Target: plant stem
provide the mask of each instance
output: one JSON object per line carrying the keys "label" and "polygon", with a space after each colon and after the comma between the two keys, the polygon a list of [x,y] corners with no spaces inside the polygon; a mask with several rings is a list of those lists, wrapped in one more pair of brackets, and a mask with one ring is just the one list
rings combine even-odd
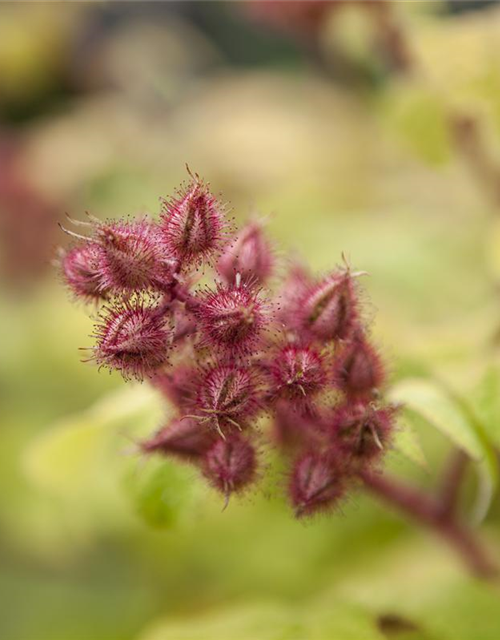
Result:
{"label": "plant stem", "polygon": [[360,476],[366,488],[384,501],[396,507],[417,521],[433,530],[448,542],[458,553],[474,575],[483,578],[492,578],[498,576],[498,569],[494,563],[473,533],[466,525],[457,521],[453,514],[443,513],[441,501],[429,496],[418,489],[402,483],[398,480],[377,473],[361,472]]}
{"label": "plant stem", "polygon": [[465,471],[469,460],[466,454],[461,450],[457,449],[451,453],[450,459],[445,469],[443,474],[440,492],[440,510],[442,518],[452,519],[455,513]]}

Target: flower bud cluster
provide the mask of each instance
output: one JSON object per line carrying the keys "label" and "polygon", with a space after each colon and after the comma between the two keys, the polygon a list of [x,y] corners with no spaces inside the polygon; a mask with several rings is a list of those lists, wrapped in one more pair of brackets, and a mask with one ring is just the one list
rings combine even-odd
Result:
{"label": "flower bud cluster", "polygon": [[[75,245],[61,256],[61,271],[75,298],[100,305],[90,360],[121,373],[126,378],[147,379],[176,411],[172,418],[138,447],[144,455],[158,454],[195,466],[208,484],[227,498],[258,484],[266,467],[261,460],[264,448],[277,449],[287,462],[287,497],[298,518],[334,509],[350,490],[356,487],[359,472],[378,466],[391,443],[396,415],[395,408],[381,401],[386,374],[382,360],[371,340],[363,315],[357,274],[346,265],[318,278],[294,264],[279,279],[275,269],[276,257],[260,223],[251,222],[232,238],[224,206],[199,177],[190,175],[190,183],[173,197],[163,200],[159,221],[146,220],[101,222],[93,217],[83,224],[86,234],[69,232],[76,237]],[[197,287],[196,270],[214,270],[213,285]]]}

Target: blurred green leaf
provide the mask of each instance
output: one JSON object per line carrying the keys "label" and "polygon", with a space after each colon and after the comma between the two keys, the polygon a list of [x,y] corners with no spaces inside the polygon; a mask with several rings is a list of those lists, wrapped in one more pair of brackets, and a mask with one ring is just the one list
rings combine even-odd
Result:
{"label": "blurred green leaf", "polygon": [[475,509],[475,519],[479,520],[483,518],[489,507],[495,489],[498,483],[498,466],[496,454],[482,423],[476,416],[472,408],[462,399],[454,396],[436,382],[416,378],[402,381],[393,388],[390,395],[392,401],[403,404],[407,411],[414,412],[431,425],[440,431],[458,447],[467,453],[471,458],[477,462],[480,476],[480,484]]}
{"label": "blurred green leaf", "polygon": [[161,409],[157,396],[153,390],[145,385],[129,386],[105,397],[84,412],[64,418],[31,442],[24,456],[23,463],[24,469],[29,478],[40,487],[58,494],[66,495],[71,494],[95,483],[95,477],[105,477],[111,460],[117,461],[128,442],[126,438],[132,430],[135,434],[142,429],[151,429],[158,421],[161,415]]}
{"label": "blurred green leaf", "polygon": [[188,514],[196,496],[198,487],[195,470],[167,460],[155,458],[148,460],[146,464],[129,470],[125,477],[124,486],[127,494],[130,499],[137,514],[149,525],[156,528],[169,528],[176,525]]}
{"label": "blurred green leaf", "polygon": [[395,449],[420,467],[427,468],[427,461],[418,435],[411,423],[411,417],[407,413],[399,418],[399,427],[395,435],[393,445]]}
{"label": "blurred green leaf", "polygon": [[238,604],[220,611],[212,612],[199,616],[190,616],[185,619],[177,620],[168,620],[159,623],[142,635],[140,640],[308,640],[308,636],[300,620],[300,616],[296,610],[270,602],[249,604]]}
{"label": "blurred green leaf", "polygon": [[423,87],[414,84],[400,83],[385,97],[385,115],[388,126],[396,131],[401,138],[414,153],[424,161],[432,165],[439,165],[447,162],[451,154],[451,143],[446,108],[438,95]]}
{"label": "blurred green leaf", "polygon": [[307,618],[309,622],[307,626],[307,634],[303,639],[312,640],[383,640],[387,637],[377,629],[375,616],[364,608],[356,604],[329,600],[323,600],[308,612]]}
{"label": "blurred green leaf", "polygon": [[386,637],[377,629],[375,617],[359,605],[330,600],[313,603],[306,607],[290,607],[273,602],[246,604],[238,603],[231,607],[182,620],[166,620],[154,626],[142,636],[140,640],[362,640],[382,640]]}
{"label": "blurred green leaf", "polygon": [[491,365],[484,374],[474,390],[472,394],[471,400],[474,409],[480,418],[488,435],[498,448],[500,445],[500,370],[497,366]]}

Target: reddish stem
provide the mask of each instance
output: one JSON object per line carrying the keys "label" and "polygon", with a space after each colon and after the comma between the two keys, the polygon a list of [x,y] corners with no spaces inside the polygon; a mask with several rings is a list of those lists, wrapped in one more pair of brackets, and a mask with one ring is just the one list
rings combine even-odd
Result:
{"label": "reddish stem", "polygon": [[474,575],[483,578],[492,578],[498,576],[498,569],[469,528],[448,514],[443,515],[441,501],[427,495],[418,489],[404,484],[399,481],[377,473],[362,472],[360,476],[364,483],[366,488],[384,501],[396,507],[420,523],[429,527],[446,540],[457,551]]}
{"label": "reddish stem", "polygon": [[450,519],[454,517],[462,485],[462,480],[468,464],[468,456],[461,450],[455,450],[452,453],[449,461],[444,471],[441,485],[440,498],[440,509],[441,517]]}

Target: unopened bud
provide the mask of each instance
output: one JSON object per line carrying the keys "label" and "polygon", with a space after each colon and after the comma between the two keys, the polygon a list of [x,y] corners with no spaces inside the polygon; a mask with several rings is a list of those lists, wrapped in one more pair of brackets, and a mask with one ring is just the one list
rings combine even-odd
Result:
{"label": "unopened bud", "polygon": [[347,339],[351,334],[358,320],[357,299],[354,279],[348,269],[333,273],[317,284],[309,288],[298,302],[296,313],[296,329],[300,332],[304,332],[311,337],[325,342],[332,340]]}
{"label": "unopened bud", "polygon": [[202,460],[202,470],[203,474],[214,488],[221,492],[227,497],[231,494],[246,489],[256,478],[257,463],[255,448],[248,439],[237,433],[230,435],[226,440],[218,439],[205,454]]}
{"label": "unopened bud", "polygon": [[177,197],[163,201],[162,219],[160,233],[161,240],[172,254],[181,261],[183,265],[189,267],[191,262],[199,263],[210,258],[221,249],[225,243],[227,223],[225,217],[225,208],[210,191],[207,185],[195,175],[185,190],[179,192]]}
{"label": "unopened bud", "polygon": [[119,370],[126,379],[132,377],[140,379],[152,374],[159,367],[165,363],[170,343],[171,331],[164,318],[155,307],[148,307],[141,300],[106,307],[103,311],[94,334],[97,339],[93,359],[101,366]]}
{"label": "unopened bud", "polygon": [[331,419],[329,427],[331,436],[339,453],[348,461],[356,464],[371,463],[380,459],[388,449],[394,429],[395,407],[390,406],[381,408],[376,408],[372,406],[359,403],[353,405],[345,403],[335,410]]}
{"label": "unopened bud", "polygon": [[264,235],[261,225],[254,222],[243,228],[234,241],[227,248],[219,260],[217,267],[218,272],[227,284],[234,284],[238,273],[240,275],[242,282],[250,282],[256,284],[263,284],[268,278],[272,272],[274,260],[271,248]]}
{"label": "unopened bud", "polygon": [[267,306],[261,299],[259,290],[239,282],[234,285],[218,285],[215,290],[209,289],[197,297],[199,302],[195,312],[199,321],[204,339],[211,346],[228,351],[241,354],[249,352],[255,345],[260,336],[262,330],[268,321]]}
{"label": "unopened bud", "polygon": [[343,497],[345,490],[344,478],[343,473],[330,454],[308,452],[296,461],[291,474],[289,488],[289,495],[297,517],[311,516],[316,513],[333,509]]}
{"label": "unopened bud", "polygon": [[385,377],[385,371],[380,357],[376,351],[363,335],[358,332],[350,342],[346,344],[340,352],[336,361],[334,374],[336,385],[350,397],[368,397],[383,384]]}
{"label": "unopened bud", "polygon": [[232,431],[236,428],[241,430],[245,427],[249,418],[254,417],[260,407],[254,380],[248,367],[217,364],[203,371],[197,383],[197,396],[195,405],[200,421],[205,422],[224,435],[226,431]]}
{"label": "unopened bud", "polygon": [[62,255],[61,266],[64,278],[71,290],[77,297],[89,302],[102,300],[106,298],[106,288],[102,281],[100,273],[100,266],[102,259],[101,248],[95,243],[88,242],[77,246]]}
{"label": "unopened bud", "polygon": [[274,355],[269,366],[271,394],[276,396],[300,403],[306,403],[325,387],[326,381],[326,376],[321,356],[316,350],[310,347],[304,347],[293,345],[287,345]]}
{"label": "unopened bud", "polygon": [[169,424],[161,429],[149,439],[140,443],[140,449],[145,453],[158,453],[164,455],[169,455],[190,461],[199,459],[210,447],[214,443],[215,435],[212,431],[206,429],[196,420],[188,418],[176,418]]}

